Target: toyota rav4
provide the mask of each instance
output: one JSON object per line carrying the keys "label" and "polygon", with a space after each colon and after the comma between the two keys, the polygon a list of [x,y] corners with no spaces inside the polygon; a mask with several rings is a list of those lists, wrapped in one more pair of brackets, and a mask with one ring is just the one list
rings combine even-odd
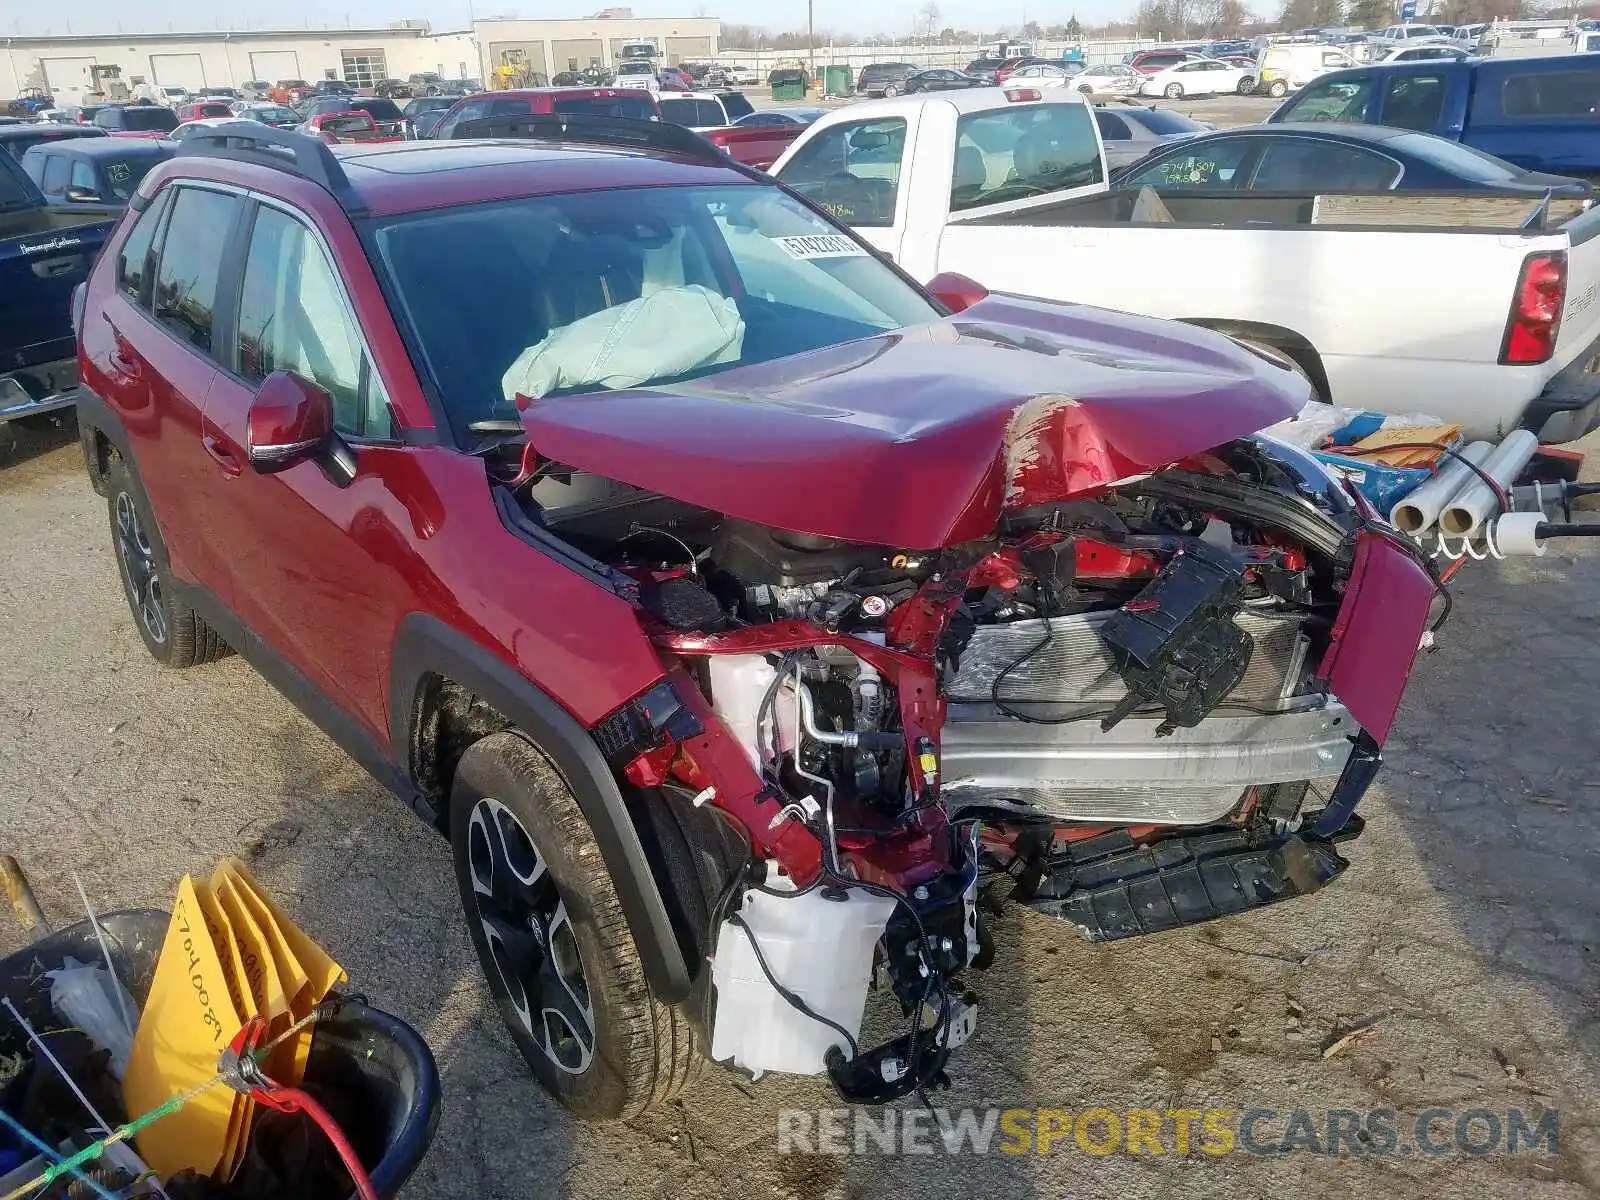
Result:
{"label": "toyota rav4", "polygon": [[[337,147],[256,124],[204,128],[148,176],[77,299],[83,447],[139,635],[159,662],[182,668],[237,650],[450,841],[467,924],[501,1012],[537,1078],[579,1114],[624,1117],[676,1094],[707,1058],[752,1071],[825,1072],[847,1100],[886,1101],[935,1083],[978,1017],[971,972],[989,963],[992,904],[1014,899],[1102,939],[1152,933],[1305,895],[1337,876],[1438,589],[1425,562],[1309,457],[1260,433],[1307,400],[1299,375],[1220,334],[1151,319],[996,295],[955,276],[920,289],[849,232],[780,184],[662,123],[519,117],[520,138]],[[874,1048],[856,1042],[873,987],[905,1017],[904,1032]]]}

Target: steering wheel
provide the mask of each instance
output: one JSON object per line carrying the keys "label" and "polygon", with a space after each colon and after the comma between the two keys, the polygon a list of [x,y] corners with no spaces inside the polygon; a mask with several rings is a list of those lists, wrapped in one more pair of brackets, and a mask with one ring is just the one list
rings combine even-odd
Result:
{"label": "steering wheel", "polygon": [[847,172],[837,172],[826,177],[820,190],[819,200],[828,211],[847,224],[865,214],[874,206],[875,198],[871,189],[865,181]]}

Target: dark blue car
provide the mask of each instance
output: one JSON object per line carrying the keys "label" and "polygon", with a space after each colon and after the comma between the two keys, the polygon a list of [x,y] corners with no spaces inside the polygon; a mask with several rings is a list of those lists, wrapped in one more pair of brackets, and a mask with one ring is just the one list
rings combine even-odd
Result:
{"label": "dark blue car", "polygon": [[1332,122],[1309,122],[1246,127],[1193,137],[1144,158],[1112,176],[1112,186],[1124,188],[1152,187],[1163,191],[1180,190],[1291,192],[1380,192],[1384,191],[1522,193],[1533,195],[1588,196],[1592,189],[1586,181],[1531,171],[1445,139],[1405,129]]}
{"label": "dark blue car", "polygon": [[1325,74],[1289,99],[1268,120],[1272,123],[1319,121],[1359,122],[1431,133],[1493,155],[1527,169],[1571,175],[1600,175],[1600,54],[1588,53],[1532,58],[1437,60],[1374,65]]}

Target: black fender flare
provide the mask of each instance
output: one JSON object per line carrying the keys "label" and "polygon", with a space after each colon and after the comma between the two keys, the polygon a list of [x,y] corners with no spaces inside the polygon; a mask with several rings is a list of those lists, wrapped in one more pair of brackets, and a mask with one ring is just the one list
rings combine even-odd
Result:
{"label": "black fender flare", "polygon": [[97,494],[106,496],[103,465],[100,461],[95,442],[95,433],[101,434],[119,454],[134,477],[138,479],[138,467],[133,455],[128,437],[120,418],[100,396],[85,386],[81,386],[76,403],[79,441],[90,483]]}
{"label": "black fender flare", "polygon": [[690,994],[691,977],[656,879],[615,778],[587,731],[558,703],[490,649],[434,617],[414,612],[402,621],[395,640],[391,664],[390,719],[391,754],[410,776],[411,723],[425,676],[440,674],[468,689],[497,710],[549,758],[567,784],[589,824],[614,884],[653,993],[663,1003],[678,1004]]}
{"label": "black fender flare", "polygon": [[1293,360],[1305,374],[1316,392],[1316,397],[1331,404],[1331,391],[1326,371],[1316,347],[1305,336],[1290,328],[1266,323],[1218,317],[1178,317],[1179,322],[1218,332],[1242,341],[1263,343],[1278,350]]}

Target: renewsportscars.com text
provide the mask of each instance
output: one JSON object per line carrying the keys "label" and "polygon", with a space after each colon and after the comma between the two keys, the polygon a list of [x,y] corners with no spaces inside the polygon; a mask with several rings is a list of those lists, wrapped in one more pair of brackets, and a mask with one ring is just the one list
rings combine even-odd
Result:
{"label": "renewsportscars.com text", "polygon": [[1391,1109],[1225,1109],[997,1108],[948,1108],[780,1110],[777,1120],[777,1152],[838,1155],[993,1154],[1024,1155],[1053,1153],[1220,1156],[1237,1153],[1272,1157],[1299,1153],[1380,1157],[1421,1155],[1556,1154],[1560,1116],[1556,1110],[1426,1108],[1410,1115]]}

